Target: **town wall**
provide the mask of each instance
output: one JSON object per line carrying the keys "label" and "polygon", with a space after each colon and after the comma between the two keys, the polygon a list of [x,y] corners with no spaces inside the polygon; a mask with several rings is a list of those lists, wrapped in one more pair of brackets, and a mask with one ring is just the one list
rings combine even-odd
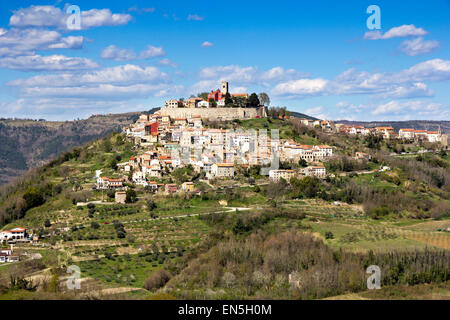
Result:
{"label": "town wall", "polygon": [[196,116],[201,116],[201,118],[207,118],[210,120],[223,120],[246,119],[256,118],[257,116],[262,117],[267,117],[266,107],[260,107],[258,108],[164,108],[160,109],[159,114],[165,116],[169,116],[172,118],[188,118]]}

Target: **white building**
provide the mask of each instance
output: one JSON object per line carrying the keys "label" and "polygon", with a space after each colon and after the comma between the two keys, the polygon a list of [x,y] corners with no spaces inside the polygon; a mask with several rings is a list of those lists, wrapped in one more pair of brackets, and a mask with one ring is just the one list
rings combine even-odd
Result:
{"label": "white building", "polygon": [[325,178],[326,176],[326,168],[323,166],[309,166],[306,168],[302,169],[302,173],[306,176],[314,176],[320,178]]}
{"label": "white building", "polygon": [[197,106],[200,107],[208,108],[210,107],[210,103],[207,101],[202,101],[198,102]]}
{"label": "white building", "polygon": [[211,168],[211,175],[214,177],[233,177],[234,175],[234,164],[230,163],[214,163]]}
{"label": "white building", "polygon": [[165,107],[168,108],[178,108],[179,106],[179,101],[175,99],[171,99],[165,102]]}
{"label": "white building", "polygon": [[288,182],[294,177],[295,177],[295,173],[294,170],[270,170],[269,173],[269,179],[272,181],[277,182],[281,180],[279,179],[283,179]]}
{"label": "white building", "polygon": [[27,239],[27,233],[26,228],[16,227],[18,228],[10,229],[12,230],[7,230],[0,232],[0,241],[19,240],[23,240]]}

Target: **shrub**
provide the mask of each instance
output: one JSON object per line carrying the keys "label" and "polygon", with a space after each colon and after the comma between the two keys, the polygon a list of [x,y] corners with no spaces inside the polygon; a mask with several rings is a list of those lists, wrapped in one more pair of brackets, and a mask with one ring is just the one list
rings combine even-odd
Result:
{"label": "shrub", "polygon": [[158,270],[151,275],[147,278],[144,284],[144,288],[149,291],[158,289],[162,287],[169,281],[171,277],[170,273],[164,270]]}
{"label": "shrub", "polygon": [[137,198],[137,194],[136,193],[133,189],[130,189],[126,191],[126,198],[125,202],[128,203],[132,203],[136,202]]}
{"label": "shrub", "polygon": [[334,239],[334,235],[331,231],[327,231],[326,233],[325,231],[325,238],[328,239]]}
{"label": "shrub", "polygon": [[91,228],[96,229],[97,229],[101,226],[96,222],[91,222]]}

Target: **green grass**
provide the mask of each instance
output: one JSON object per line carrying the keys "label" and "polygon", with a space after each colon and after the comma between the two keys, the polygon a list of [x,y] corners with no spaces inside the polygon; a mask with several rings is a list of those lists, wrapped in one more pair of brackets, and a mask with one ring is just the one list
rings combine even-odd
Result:
{"label": "green grass", "polygon": [[373,173],[371,174],[365,174],[357,175],[359,176],[353,178],[357,184],[370,186],[374,188],[378,188],[388,190],[393,190],[399,187],[393,183],[384,180],[379,177],[376,177]]}
{"label": "green grass", "polygon": [[[101,281],[111,287],[128,286],[142,288],[145,281],[152,272],[164,268],[164,264],[160,264],[156,258],[152,255],[142,257],[138,255],[129,255],[128,257],[122,256],[114,257],[111,259],[104,259],[78,262],[81,272],[81,277],[91,277]],[[174,262],[176,258],[169,259]]]}

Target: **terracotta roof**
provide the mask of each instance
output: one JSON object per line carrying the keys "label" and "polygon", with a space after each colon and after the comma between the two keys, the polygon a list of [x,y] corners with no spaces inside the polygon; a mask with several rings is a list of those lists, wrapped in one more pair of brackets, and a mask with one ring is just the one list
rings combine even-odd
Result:
{"label": "terracotta roof", "polygon": [[219,163],[215,165],[219,166],[217,167],[232,167],[235,165],[231,163]]}

